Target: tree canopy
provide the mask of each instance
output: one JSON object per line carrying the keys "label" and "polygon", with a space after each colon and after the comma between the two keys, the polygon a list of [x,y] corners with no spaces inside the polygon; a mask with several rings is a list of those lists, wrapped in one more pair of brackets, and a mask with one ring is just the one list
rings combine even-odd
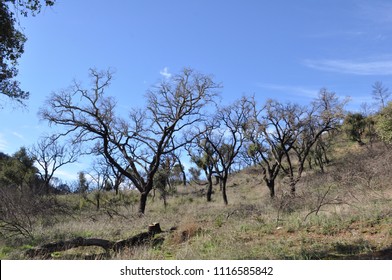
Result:
{"label": "tree canopy", "polygon": [[62,134],[71,136],[73,143],[94,144],[88,152],[104,156],[108,163],[112,165],[131,182],[141,195],[139,209],[139,213],[144,213],[148,194],[153,189],[153,179],[159,168],[164,157],[185,146],[189,140],[182,134],[195,127],[203,118],[204,107],[211,103],[215,94],[213,90],[219,86],[210,77],[185,68],[180,74],[173,76],[170,80],[164,81],[146,94],[146,106],[142,109],[132,108],[127,119],[118,116],[116,112],[116,102],[113,97],[106,96],[105,92],[111,83],[112,75],[110,71],[98,71],[91,68],[90,73],[93,89],[85,89],[81,84],[76,83],[66,90],[55,93],[48,99],[46,105],[40,112],[41,118],[58,125],[62,126],[66,131]]}
{"label": "tree canopy", "polygon": [[377,117],[376,128],[377,133],[381,140],[387,143],[391,144],[392,142],[392,102],[390,102],[381,112]]}
{"label": "tree canopy", "polygon": [[0,95],[7,97],[22,104],[29,98],[29,92],[22,89],[19,82],[16,78],[18,74],[18,60],[24,52],[24,45],[27,39],[25,35],[18,29],[19,25],[17,14],[18,13],[26,17],[30,14],[34,16],[40,12],[43,5],[50,6],[54,5],[55,1],[49,0],[6,0],[4,1],[0,1]]}

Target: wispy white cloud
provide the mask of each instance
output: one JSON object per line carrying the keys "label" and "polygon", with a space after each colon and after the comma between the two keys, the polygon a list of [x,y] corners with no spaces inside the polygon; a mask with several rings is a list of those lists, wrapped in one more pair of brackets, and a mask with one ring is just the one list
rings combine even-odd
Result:
{"label": "wispy white cloud", "polygon": [[386,59],[377,59],[364,61],[342,60],[333,60],[329,59],[321,60],[305,60],[304,63],[305,66],[319,70],[341,73],[359,75],[392,75],[392,58],[388,58]]}
{"label": "wispy white cloud", "polygon": [[160,73],[160,76],[161,74],[164,78],[169,79],[172,75],[169,71],[168,67],[164,67],[159,73]]}
{"label": "wispy white cloud", "polygon": [[259,83],[258,86],[259,87],[263,89],[275,91],[283,92],[286,94],[295,95],[301,97],[312,98],[316,97],[319,91],[319,89],[301,86],[285,85],[279,84],[263,83]]}
{"label": "wispy white cloud", "polygon": [[21,134],[17,132],[13,131],[12,134],[13,135],[22,140],[25,140],[25,137]]}
{"label": "wispy white cloud", "polygon": [[4,152],[7,148],[8,147],[8,143],[5,138],[3,134],[0,133],[0,151]]}

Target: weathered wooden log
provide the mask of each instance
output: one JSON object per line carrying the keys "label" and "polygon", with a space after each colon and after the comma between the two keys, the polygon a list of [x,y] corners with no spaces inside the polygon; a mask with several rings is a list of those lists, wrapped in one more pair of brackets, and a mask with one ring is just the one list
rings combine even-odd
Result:
{"label": "weathered wooden log", "polygon": [[111,249],[113,246],[114,242],[103,239],[92,238],[88,239],[82,237],[78,237],[70,240],[49,243],[36,248],[30,249],[26,251],[26,256],[33,257],[41,255],[43,256],[48,255],[54,252],[63,251],[83,246],[97,246],[101,247],[106,250]]}
{"label": "weathered wooden log", "polygon": [[123,249],[123,248],[137,246],[145,245],[146,244],[152,240],[155,234],[163,232],[162,231],[159,223],[155,223],[148,226],[148,232],[144,232],[125,240],[121,240],[117,242],[113,245],[113,250],[115,251],[119,251]]}
{"label": "weathered wooden log", "polygon": [[122,250],[127,247],[140,246],[147,244],[153,239],[155,234],[163,232],[162,231],[159,223],[155,223],[148,226],[148,231],[139,234],[127,239],[115,242],[103,239],[93,238],[87,238],[79,237],[69,240],[49,243],[41,246],[37,248],[30,249],[26,251],[26,255],[30,257],[43,256],[47,256],[54,252],[64,251],[73,248],[84,246],[98,246],[106,250],[106,251],[111,250],[118,251]]}

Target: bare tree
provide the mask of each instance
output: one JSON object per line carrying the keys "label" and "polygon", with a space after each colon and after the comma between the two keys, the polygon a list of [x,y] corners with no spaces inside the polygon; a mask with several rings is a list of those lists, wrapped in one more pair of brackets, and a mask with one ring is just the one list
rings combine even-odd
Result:
{"label": "bare tree", "polygon": [[315,164],[315,165],[319,167],[321,172],[324,173],[325,169],[324,168],[325,164],[329,164],[330,160],[328,156],[328,151],[331,146],[331,142],[332,138],[330,135],[321,135],[315,143],[311,149],[309,153],[307,161],[308,161],[309,169],[313,169],[312,160]]}
{"label": "bare tree", "polygon": [[275,181],[281,169],[288,178],[290,187],[292,194],[295,194],[295,188],[302,175],[305,163],[309,156],[313,147],[324,133],[337,128],[341,121],[344,115],[343,110],[346,101],[340,101],[336,94],[329,92],[325,89],[321,89],[318,98],[312,102],[311,106],[306,107],[291,103],[284,104],[280,102],[272,100],[268,100],[262,109],[257,109],[255,102],[253,100],[253,117],[248,127],[247,136],[249,143],[247,148],[248,154],[254,162],[261,166],[264,181],[269,189],[272,199],[275,195]]}
{"label": "bare tree", "polygon": [[74,143],[88,143],[94,140],[95,146],[91,148],[91,152],[103,154],[108,162],[132,182],[134,186],[140,193],[139,212],[144,214],[148,195],[152,189],[154,176],[160,165],[162,156],[166,155],[185,145],[187,141],[185,137],[181,137],[181,133],[198,124],[202,119],[202,110],[212,100],[215,95],[214,89],[218,87],[209,76],[200,74],[190,69],[184,69],[182,73],[162,82],[146,94],[146,107],[142,109],[132,109],[127,120],[115,115],[116,101],[110,97],[105,97],[104,93],[112,79],[111,71],[101,72],[90,70],[92,89],[84,89],[81,84],[74,82],[73,86],[57,93],[53,93],[40,113],[42,118],[65,128],[63,135],[72,134]]}
{"label": "bare tree", "polygon": [[45,136],[40,139],[37,144],[32,146],[30,152],[40,168],[38,170],[39,175],[44,185],[44,191],[48,194],[50,190],[50,185],[54,175],[57,170],[63,166],[77,161],[80,154],[80,151],[76,145],[68,146],[70,145],[62,144],[60,143],[58,138],[55,134],[51,136]]}
{"label": "bare tree", "polygon": [[275,181],[281,169],[285,155],[289,153],[295,141],[295,129],[289,124],[296,121],[295,117],[301,109],[298,105],[292,104],[283,104],[277,101],[272,100],[268,100],[263,108],[258,109],[254,98],[252,101],[252,110],[253,116],[247,128],[247,138],[249,141],[247,148],[248,155],[252,158],[253,162],[261,167],[263,179],[269,190],[271,199],[275,197]]}
{"label": "bare tree", "polygon": [[87,171],[86,175],[87,174],[89,178],[88,183],[89,187],[94,190],[94,198],[96,207],[98,211],[100,208],[102,194],[104,191],[108,191],[115,190],[117,196],[118,195],[119,189],[120,184],[123,183],[123,176],[118,170],[114,168],[112,164],[108,163],[106,159],[102,156],[97,158],[93,163],[91,169]]}
{"label": "bare tree", "polygon": [[119,193],[119,189],[121,184],[125,181],[122,173],[117,169],[101,154],[93,163],[92,169],[89,173],[92,178],[95,182],[97,189],[101,189],[107,191],[114,190],[117,196]]}
{"label": "bare tree", "polygon": [[[105,162],[95,161],[92,166],[92,169],[86,172],[86,174],[88,177],[88,181],[89,189],[90,187],[93,191],[95,202],[91,201],[96,206],[96,210],[99,211],[101,206],[101,199],[102,193],[105,189],[107,185],[109,176],[109,169],[110,169],[109,165],[103,164],[101,164]],[[87,195],[85,198],[87,199]]]}
{"label": "bare tree", "polygon": [[183,186],[186,186],[187,184],[187,178],[186,173],[184,167],[183,163],[182,165],[181,155],[181,151],[180,149],[178,153],[174,152],[172,155],[176,162],[176,163],[173,167],[175,170],[172,171],[178,171],[178,173],[180,173],[182,178],[182,182]]}
{"label": "bare tree", "polygon": [[244,97],[231,105],[220,109],[210,125],[214,129],[208,130],[209,134],[206,138],[206,140],[210,145],[216,154],[215,171],[220,180],[223,199],[226,206],[228,202],[226,188],[227,181],[231,169],[234,163],[236,158],[244,144],[246,127],[250,119],[251,105],[248,98]]}
{"label": "bare tree", "polygon": [[385,108],[388,102],[388,100],[391,94],[389,90],[386,86],[384,86],[382,82],[378,81],[376,81],[372,86],[373,90],[372,91],[372,96],[376,101],[380,103],[381,109]]}
{"label": "bare tree", "polygon": [[212,179],[214,174],[216,174],[215,168],[217,160],[215,152],[211,144],[207,139],[207,138],[210,133],[207,128],[204,133],[198,135],[194,140],[192,146],[187,147],[188,153],[190,156],[192,162],[196,164],[197,167],[203,170],[207,181],[207,192],[206,197],[208,202],[212,201],[213,185],[213,181]]}
{"label": "bare tree", "polygon": [[167,181],[166,183],[171,191],[174,191],[177,185],[178,185],[182,183],[184,187],[185,185],[186,187],[186,181],[187,181],[185,172],[184,167],[182,163],[181,156],[181,150],[178,150],[170,154],[165,155],[162,160],[162,167],[165,171],[167,175]]}
{"label": "bare tree", "polygon": [[318,96],[306,110],[297,111],[296,113],[291,116],[293,121],[287,122],[291,130],[295,132],[294,136],[294,140],[292,147],[292,154],[285,150],[285,157],[287,161],[287,166],[282,165],[282,169],[289,179],[289,183],[292,195],[294,195],[296,190],[296,185],[302,176],[306,160],[314,145],[324,133],[337,129],[341,123],[344,117],[344,107],[348,101],[346,100],[341,101],[334,92],[330,92],[323,88],[320,91]]}

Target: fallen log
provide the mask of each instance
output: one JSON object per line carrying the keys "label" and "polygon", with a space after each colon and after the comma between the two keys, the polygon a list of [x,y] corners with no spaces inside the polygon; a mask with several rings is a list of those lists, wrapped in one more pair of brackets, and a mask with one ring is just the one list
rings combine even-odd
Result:
{"label": "fallen log", "polygon": [[77,237],[70,240],[55,242],[50,243],[42,245],[37,248],[33,248],[26,251],[26,255],[30,257],[43,256],[47,256],[54,252],[65,251],[70,249],[79,247],[84,246],[98,246],[103,248],[106,250],[110,249],[113,245],[113,242],[109,241],[110,240],[92,238],[88,239],[81,237]]}
{"label": "fallen log", "polygon": [[117,252],[127,247],[140,246],[145,244],[152,240],[155,234],[163,232],[162,231],[158,222],[148,226],[148,231],[146,232],[141,233],[128,239],[115,242],[113,246],[112,247],[113,250]]}
{"label": "fallen log", "polygon": [[154,238],[155,234],[163,232],[160,227],[159,223],[155,223],[148,226],[148,231],[139,234],[124,240],[116,241],[116,242],[103,239],[93,238],[89,238],[77,237],[73,239],[64,241],[54,242],[42,245],[40,247],[27,250],[25,254],[29,257],[33,258],[39,256],[48,256],[52,253],[61,251],[65,251],[74,248],[85,246],[98,246],[104,249],[108,252],[109,250],[113,250],[117,252],[129,247],[137,246],[141,246],[149,243]]}

